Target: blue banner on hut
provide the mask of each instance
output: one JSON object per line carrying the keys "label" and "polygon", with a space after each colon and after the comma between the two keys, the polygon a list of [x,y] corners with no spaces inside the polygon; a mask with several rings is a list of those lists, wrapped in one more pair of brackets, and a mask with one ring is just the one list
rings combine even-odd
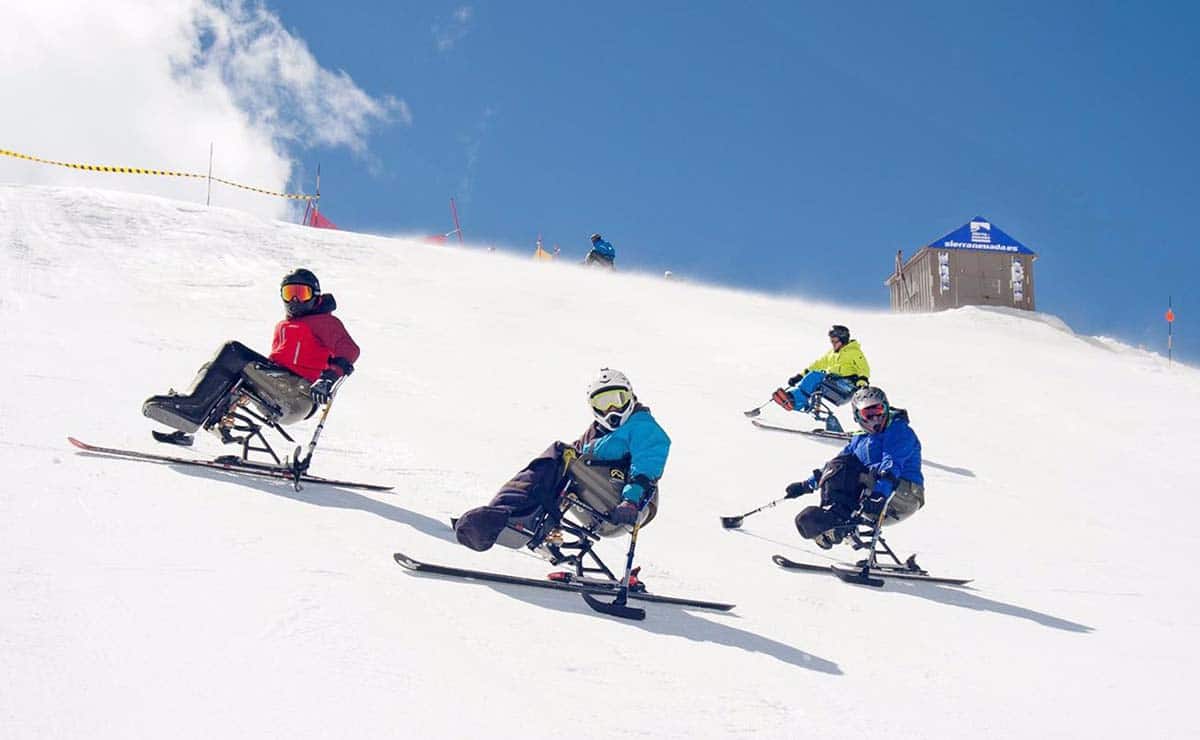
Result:
{"label": "blue banner on hut", "polygon": [[953,249],[1002,252],[1021,254],[1035,254],[1028,248],[983,217],[976,217],[963,226],[928,245],[931,249]]}

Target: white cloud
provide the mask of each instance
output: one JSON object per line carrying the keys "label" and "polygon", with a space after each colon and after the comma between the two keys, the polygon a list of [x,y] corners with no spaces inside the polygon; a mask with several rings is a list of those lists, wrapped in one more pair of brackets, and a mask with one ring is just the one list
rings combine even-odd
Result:
{"label": "white cloud", "polygon": [[[411,123],[411,112],[401,99],[369,96],[345,72],[323,69],[302,41],[287,31],[275,14],[243,0],[107,0],[103,3],[42,0],[37,3],[9,3],[0,26],[0,89],[4,90],[6,109],[0,128],[0,147],[58,160],[206,173],[210,141],[215,145],[214,176],[276,191],[286,190],[294,167],[289,151],[307,145],[341,146],[366,156],[369,131],[388,122]],[[99,187],[203,201],[205,182],[161,177],[87,173],[0,157],[0,181]],[[272,217],[287,217],[290,202],[214,184],[212,202]]]}
{"label": "white cloud", "polygon": [[473,9],[469,6],[461,6],[454,11],[450,22],[446,25],[436,24],[432,29],[438,51],[448,51],[452,49],[468,34],[470,22],[473,16]]}

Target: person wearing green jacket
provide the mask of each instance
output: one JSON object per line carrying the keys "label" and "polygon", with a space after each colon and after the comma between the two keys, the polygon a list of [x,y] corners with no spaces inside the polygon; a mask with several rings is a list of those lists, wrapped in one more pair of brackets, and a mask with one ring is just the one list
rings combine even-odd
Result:
{"label": "person wearing green jacket", "polygon": [[[857,340],[851,339],[849,329],[842,325],[834,325],[828,333],[832,349],[786,382],[790,389],[780,388],[775,391],[772,397],[775,402],[787,410],[815,413],[813,395],[819,391],[823,398],[837,405],[843,405],[858,387],[869,386],[869,364]],[[831,414],[826,421],[827,427],[835,431],[842,431],[836,419]]]}

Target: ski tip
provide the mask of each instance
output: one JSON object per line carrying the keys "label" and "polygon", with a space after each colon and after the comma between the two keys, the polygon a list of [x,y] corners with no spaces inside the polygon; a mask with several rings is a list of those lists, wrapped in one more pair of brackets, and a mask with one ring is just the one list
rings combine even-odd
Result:
{"label": "ski tip", "polygon": [[71,436],[68,436],[67,439],[69,443],[76,447],[80,449],[87,449],[88,445],[77,439]]}
{"label": "ski tip", "polygon": [[393,556],[395,561],[402,566],[412,570],[418,570],[420,566],[419,562],[402,553],[396,552]]}
{"label": "ski tip", "polygon": [[773,562],[777,565],[788,570],[803,571],[821,573],[831,573],[831,566],[827,564],[820,564],[796,561],[779,554],[772,555]]}

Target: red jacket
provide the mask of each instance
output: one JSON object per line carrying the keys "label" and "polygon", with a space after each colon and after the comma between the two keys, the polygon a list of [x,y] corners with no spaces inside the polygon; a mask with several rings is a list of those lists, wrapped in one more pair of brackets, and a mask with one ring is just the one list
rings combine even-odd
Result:
{"label": "red jacket", "polygon": [[329,362],[333,359],[339,358],[352,365],[360,356],[360,349],[350,336],[341,321],[331,314],[337,304],[332,295],[323,295],[314,312],[303,316],[285,318],[276,325],[269,358],[274,362],[303,377],[310,382],[317,380],[323,371],[330,370],[338,376],[345,374],[343,367]]}

